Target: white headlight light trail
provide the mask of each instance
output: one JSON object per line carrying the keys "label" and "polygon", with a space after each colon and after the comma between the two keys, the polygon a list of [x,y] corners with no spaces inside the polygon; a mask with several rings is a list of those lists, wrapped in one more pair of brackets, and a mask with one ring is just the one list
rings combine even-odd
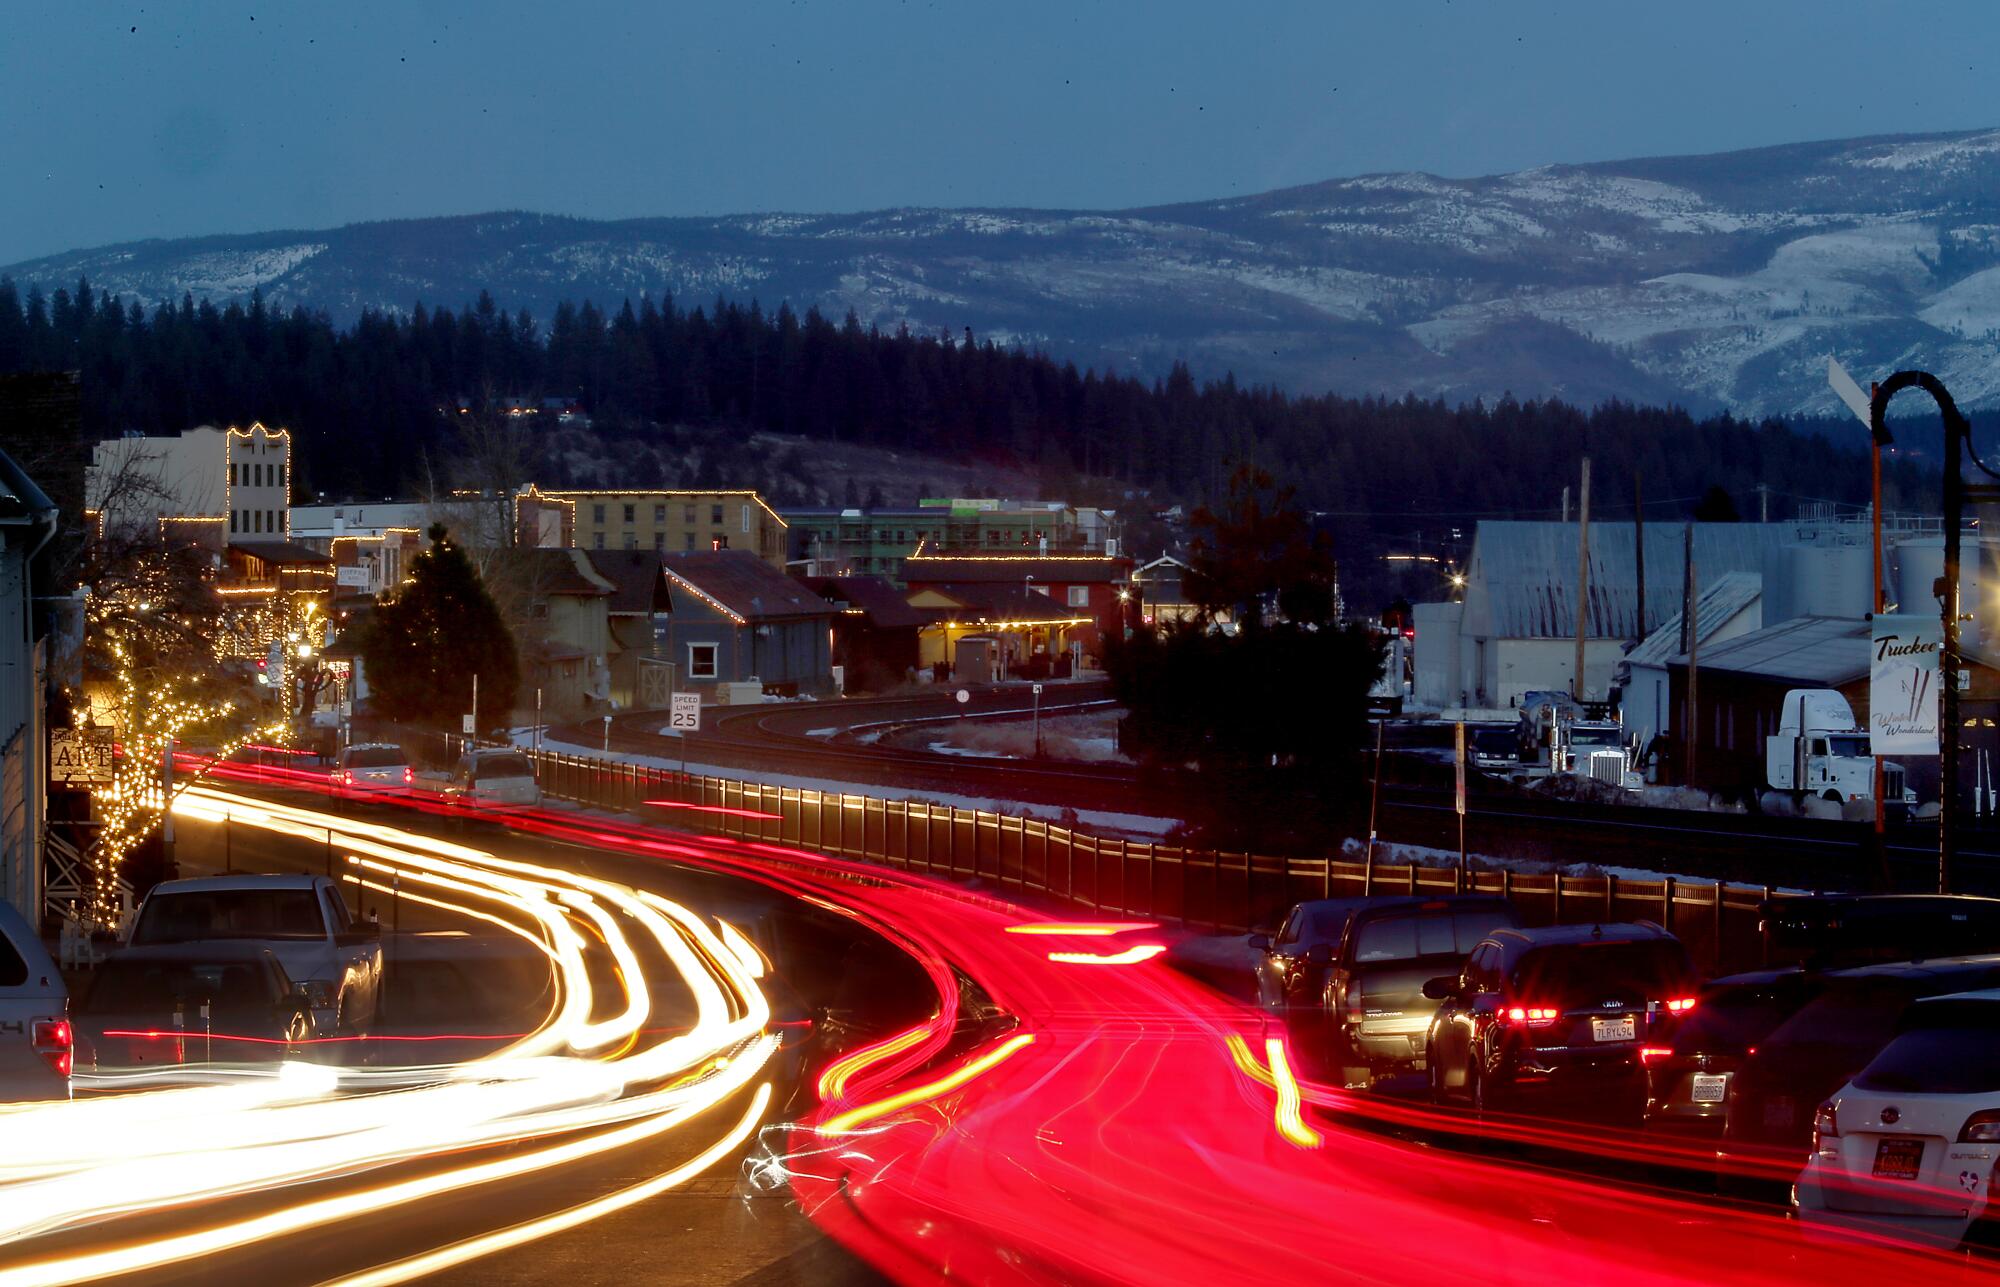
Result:
{"label": "white headlight light trail", "polygon": [[[748,955],[686,908],[651,893],[541,865],[504,860],[479,849],[196,785],[176,800],[175,813],[337,844],[347,855],[350,878],[378,890],[393,879],[398,895],[501,926],[547,953],[558,997],[542,1027],[498,1051],[456,1064],[391,1068],[229,1067],[147,1070],[117,1085],[180,1084],[121,1095],[0,1108],[0,1244],[31,1254],[24,1240],[120,1215],[356,1174],[400,1162],[537,1139],[561,1141],[373,1185],[151,1240],[0,1269],[0,1287],[69,1282],[182,1261],[465,1188],[573,1163],[690,1125],[758,1081],[778,1044]],[[591,1203],[381,1268],[368,1281],[392,1282],[566,1228],[678,1182],[732,1150],[753,1128],[769,1098],[769,1086],[758,1086],[748,1116],[716,1123],[714,1139],[688,1163]],[[694,1002],[695,1021],[655,1040],[646,1026],[660,1003],[633,933],[671,965]],[[598,1021],[584,953],[600,941],[615,965],[625,1004]],[[222,1084],[188,1087],[189,1079],[223,1078]]]}

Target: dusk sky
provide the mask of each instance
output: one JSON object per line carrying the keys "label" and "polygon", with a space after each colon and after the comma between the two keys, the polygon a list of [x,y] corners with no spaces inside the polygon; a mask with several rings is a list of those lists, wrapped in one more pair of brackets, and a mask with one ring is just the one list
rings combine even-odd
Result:
{"label": "dusk sky", "polygon": [[900,205],[1124,207],[1252,192],[1370,171],[1418,169],[1459,177],[1545,164],[1707,151],[1851,135],[1967,129],[2000,124],[1990,63],[2000,12],[1991,2],[1910,4],[1683,0],[1671,5],[1444,3],[1025,3],[1001,6],[939,3],[522,4],[184,4],[11,6],[0,44],[1,263],[115,241],[519,208],[605,218],[767,210],[842,211]]}

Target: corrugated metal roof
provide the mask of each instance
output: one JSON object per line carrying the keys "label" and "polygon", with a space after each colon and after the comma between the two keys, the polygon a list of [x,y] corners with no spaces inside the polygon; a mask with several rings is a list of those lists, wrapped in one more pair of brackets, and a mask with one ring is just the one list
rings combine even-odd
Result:
{"label": "corrugated metal roof", "polygon": [[727,611],[747,621],[832,615],[832,606],[799,581],[776,569],[748,550],[725,549],[716,551],[669,552],[662,562],[670,581],[689,586],[721,605]]}
{"label": "corrugated metal roof", "polygon": [[[1724,575],[1703,590],[1697,600],[1695,620],[1697,642],[1704,644],[1726,623],[1759,600],[1762,594],[1762,578],[1759,573],[1733,572]],[[1677,612],[1626,656],[1630,664],[1660,667],[1682,652],[1681,633],[1683,613]]]}
{"label": "corrugated metal roof", "polygon": [[[1579,525],[1552,521],[1487,521],[1479,522],[1467,571],[1466,634],[1497,638],[1573,638]],[[1645,528],[1646,622],[1639,622],[1634,530],[1629,522],[1591,523],[1588,634],[1591,638],[1640,638],[1658,626],[1680,604],[1683,576],[1683,524],[1657,524]],[[1790,523],[1698,523],[1693,525],[1697,582],[1702,590],[1732,571],[1761,573],[1765,550],[1799,538],[1800,526]]]}
{"label": "corrugated metal roof", "polygon": [[[1702,650],[1697,657],[1699,673],[1721,672],[1769,679],[1802,687],[1838,687],[1869,675],[1870,625],[1864,620],[1804,615],[1723,642],[1711,650]],[[1682,669],[1687,665],[1685,653],[1673,658],[1669,664]]]}

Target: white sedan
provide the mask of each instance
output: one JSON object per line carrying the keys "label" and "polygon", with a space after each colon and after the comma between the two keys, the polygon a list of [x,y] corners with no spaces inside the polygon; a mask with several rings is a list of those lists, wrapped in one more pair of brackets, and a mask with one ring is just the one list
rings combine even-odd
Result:
{"label": "white sedan", "polygon": [[1947,995],[1914,1002],[1895,1036],[1853,1080],[1819,1108],[1815,1121],[1813,1152],[1796,1185],[1794,1199],[1799,1219],[1810,1229],[1837,1229],[1902,1237],[1955,1247],[1987,1213],[2000,1149],[2000,989]]}

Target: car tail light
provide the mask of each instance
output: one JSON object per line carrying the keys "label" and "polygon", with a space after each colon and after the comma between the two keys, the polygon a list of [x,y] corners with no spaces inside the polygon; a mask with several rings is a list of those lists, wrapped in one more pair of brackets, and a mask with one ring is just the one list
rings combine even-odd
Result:
{"label": "car tail light", "polygon": [[403,769],[403,781],[405,785],[409,785],[413,784],[413,768],[406,765]]}
{"label": "car tail light", "polygon": [[1358,1025],[1364,1021],[1365,1012],[1359,979],[1350,979],[1346,987],[1344,1000],[1348,1023]]}
{"label": "car tail light", "polygon": [[1640,1046],[1639,1056],[1642,1063],[1649,1065],[1670,1057],[1673,1053],[1672,1047],[1653,1045]]}
{"label": "car tail light", "polygon": [[1820,1151],[1823,1142],[1839,1138],[1836,1106],[1831,1100],[1820,1105],[1816,1111],[1813,1122],[1813,1148],[1815,1152]]}
{"label": "car tail light", "polygon": [[1697,998],[1689,996],[1671,998],[1664,1004],[1669,1012],[1677,1014],[1685,1013],[1692,1010],[1697,1005]]}
{"label": "car tail light", "polygon": [[44,1058],[58,1075],[67,1078],[72,1073],[74,1048],[74,1035],[72,1026],[67,1019],[36,1019],[32,1025],[32,1046]]}
{"label": "car tail light", "polygon": [[1980,1143],[1985,1144],[2000,1143],[2000,1110],[1983,1110],[1970,1116],[1963,1125],[1957,1141],[1964,1143]]}
{"label": "car tail light", "polygon": [[1560,1010],[1555,1007],[1533,1006],[1512,1006],[1504,1009],[1501,1013],[1508,1022],[1533,1027],[1544,1027],[1553,1024],[1560,1016]]}

